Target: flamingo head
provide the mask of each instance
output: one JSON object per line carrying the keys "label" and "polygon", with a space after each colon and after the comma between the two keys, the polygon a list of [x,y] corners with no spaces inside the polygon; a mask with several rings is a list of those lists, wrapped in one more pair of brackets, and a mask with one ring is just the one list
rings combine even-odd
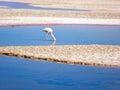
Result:
{"label": "flamingo head", "polygon": [[46,27],[48,28],[44,28],[43,31],[47,33],[52,34],[53,31],[52,28]]}

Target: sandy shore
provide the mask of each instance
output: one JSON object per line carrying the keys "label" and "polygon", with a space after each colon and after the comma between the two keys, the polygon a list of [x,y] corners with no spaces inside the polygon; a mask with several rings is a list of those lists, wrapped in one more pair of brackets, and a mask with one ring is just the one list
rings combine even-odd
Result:
{"label": "sandy shore", "polygon": [[115,25],[120,25],[120,1],[118,0],[81,0],[36,0],[32,1],[28,0],[0,0],[0,1],[4,1],[17,2],[28,3],[28,5],[39,7],[54,8],[61,8],[74,9],[85,10],[89,10],[84,12],[70,11],[52,10],[39,10],[21,9],[8,9],[3,6],[0,6],[0,25],[19,25],[28,24],[26,25],[33,24],[70,24],[98,24]]}
{"label": "sandy shore", "polygon": [[4,55],[20,57],[25,58],[33,59],[44,60],[56,62],[59,62],[71,64],[78,64],[85,65],[98,66],[119,67],[120,67],[120,46],[101,45],[65,45],[63,46],[16,46],[0,47],[0,54]]}

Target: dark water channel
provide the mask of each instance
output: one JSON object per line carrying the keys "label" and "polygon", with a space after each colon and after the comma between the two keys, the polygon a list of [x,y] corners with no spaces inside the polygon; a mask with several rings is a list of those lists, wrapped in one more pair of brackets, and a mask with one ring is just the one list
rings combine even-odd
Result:
{"label": "dark water channel", "polygon": [[17,58],[4,56],[0,56],[0,90],[119,90],[120,88],[120,68],[108,68],[98,67],[82,66],[72,65],[62,64],[47,62],[30,60],[26,60]]}

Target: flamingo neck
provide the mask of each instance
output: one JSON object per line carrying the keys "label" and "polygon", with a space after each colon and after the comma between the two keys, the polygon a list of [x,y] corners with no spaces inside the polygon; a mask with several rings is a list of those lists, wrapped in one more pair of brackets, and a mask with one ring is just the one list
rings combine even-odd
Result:
{"label": "flamingo neck", "polygon": [[55,36],[51,33],[51,35],[54,41],[56,41],[56,40]]}

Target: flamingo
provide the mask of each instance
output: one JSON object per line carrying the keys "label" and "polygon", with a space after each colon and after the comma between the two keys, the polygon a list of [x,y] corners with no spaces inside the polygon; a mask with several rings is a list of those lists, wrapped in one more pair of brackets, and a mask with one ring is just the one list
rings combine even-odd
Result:
{"label": "flamingo", "polygon": [[46,27],[48,28],[45,28],[42,30],[52,37],[55,42],[56,40],[56,39],[53,33],[53,32],[52,28]]}

